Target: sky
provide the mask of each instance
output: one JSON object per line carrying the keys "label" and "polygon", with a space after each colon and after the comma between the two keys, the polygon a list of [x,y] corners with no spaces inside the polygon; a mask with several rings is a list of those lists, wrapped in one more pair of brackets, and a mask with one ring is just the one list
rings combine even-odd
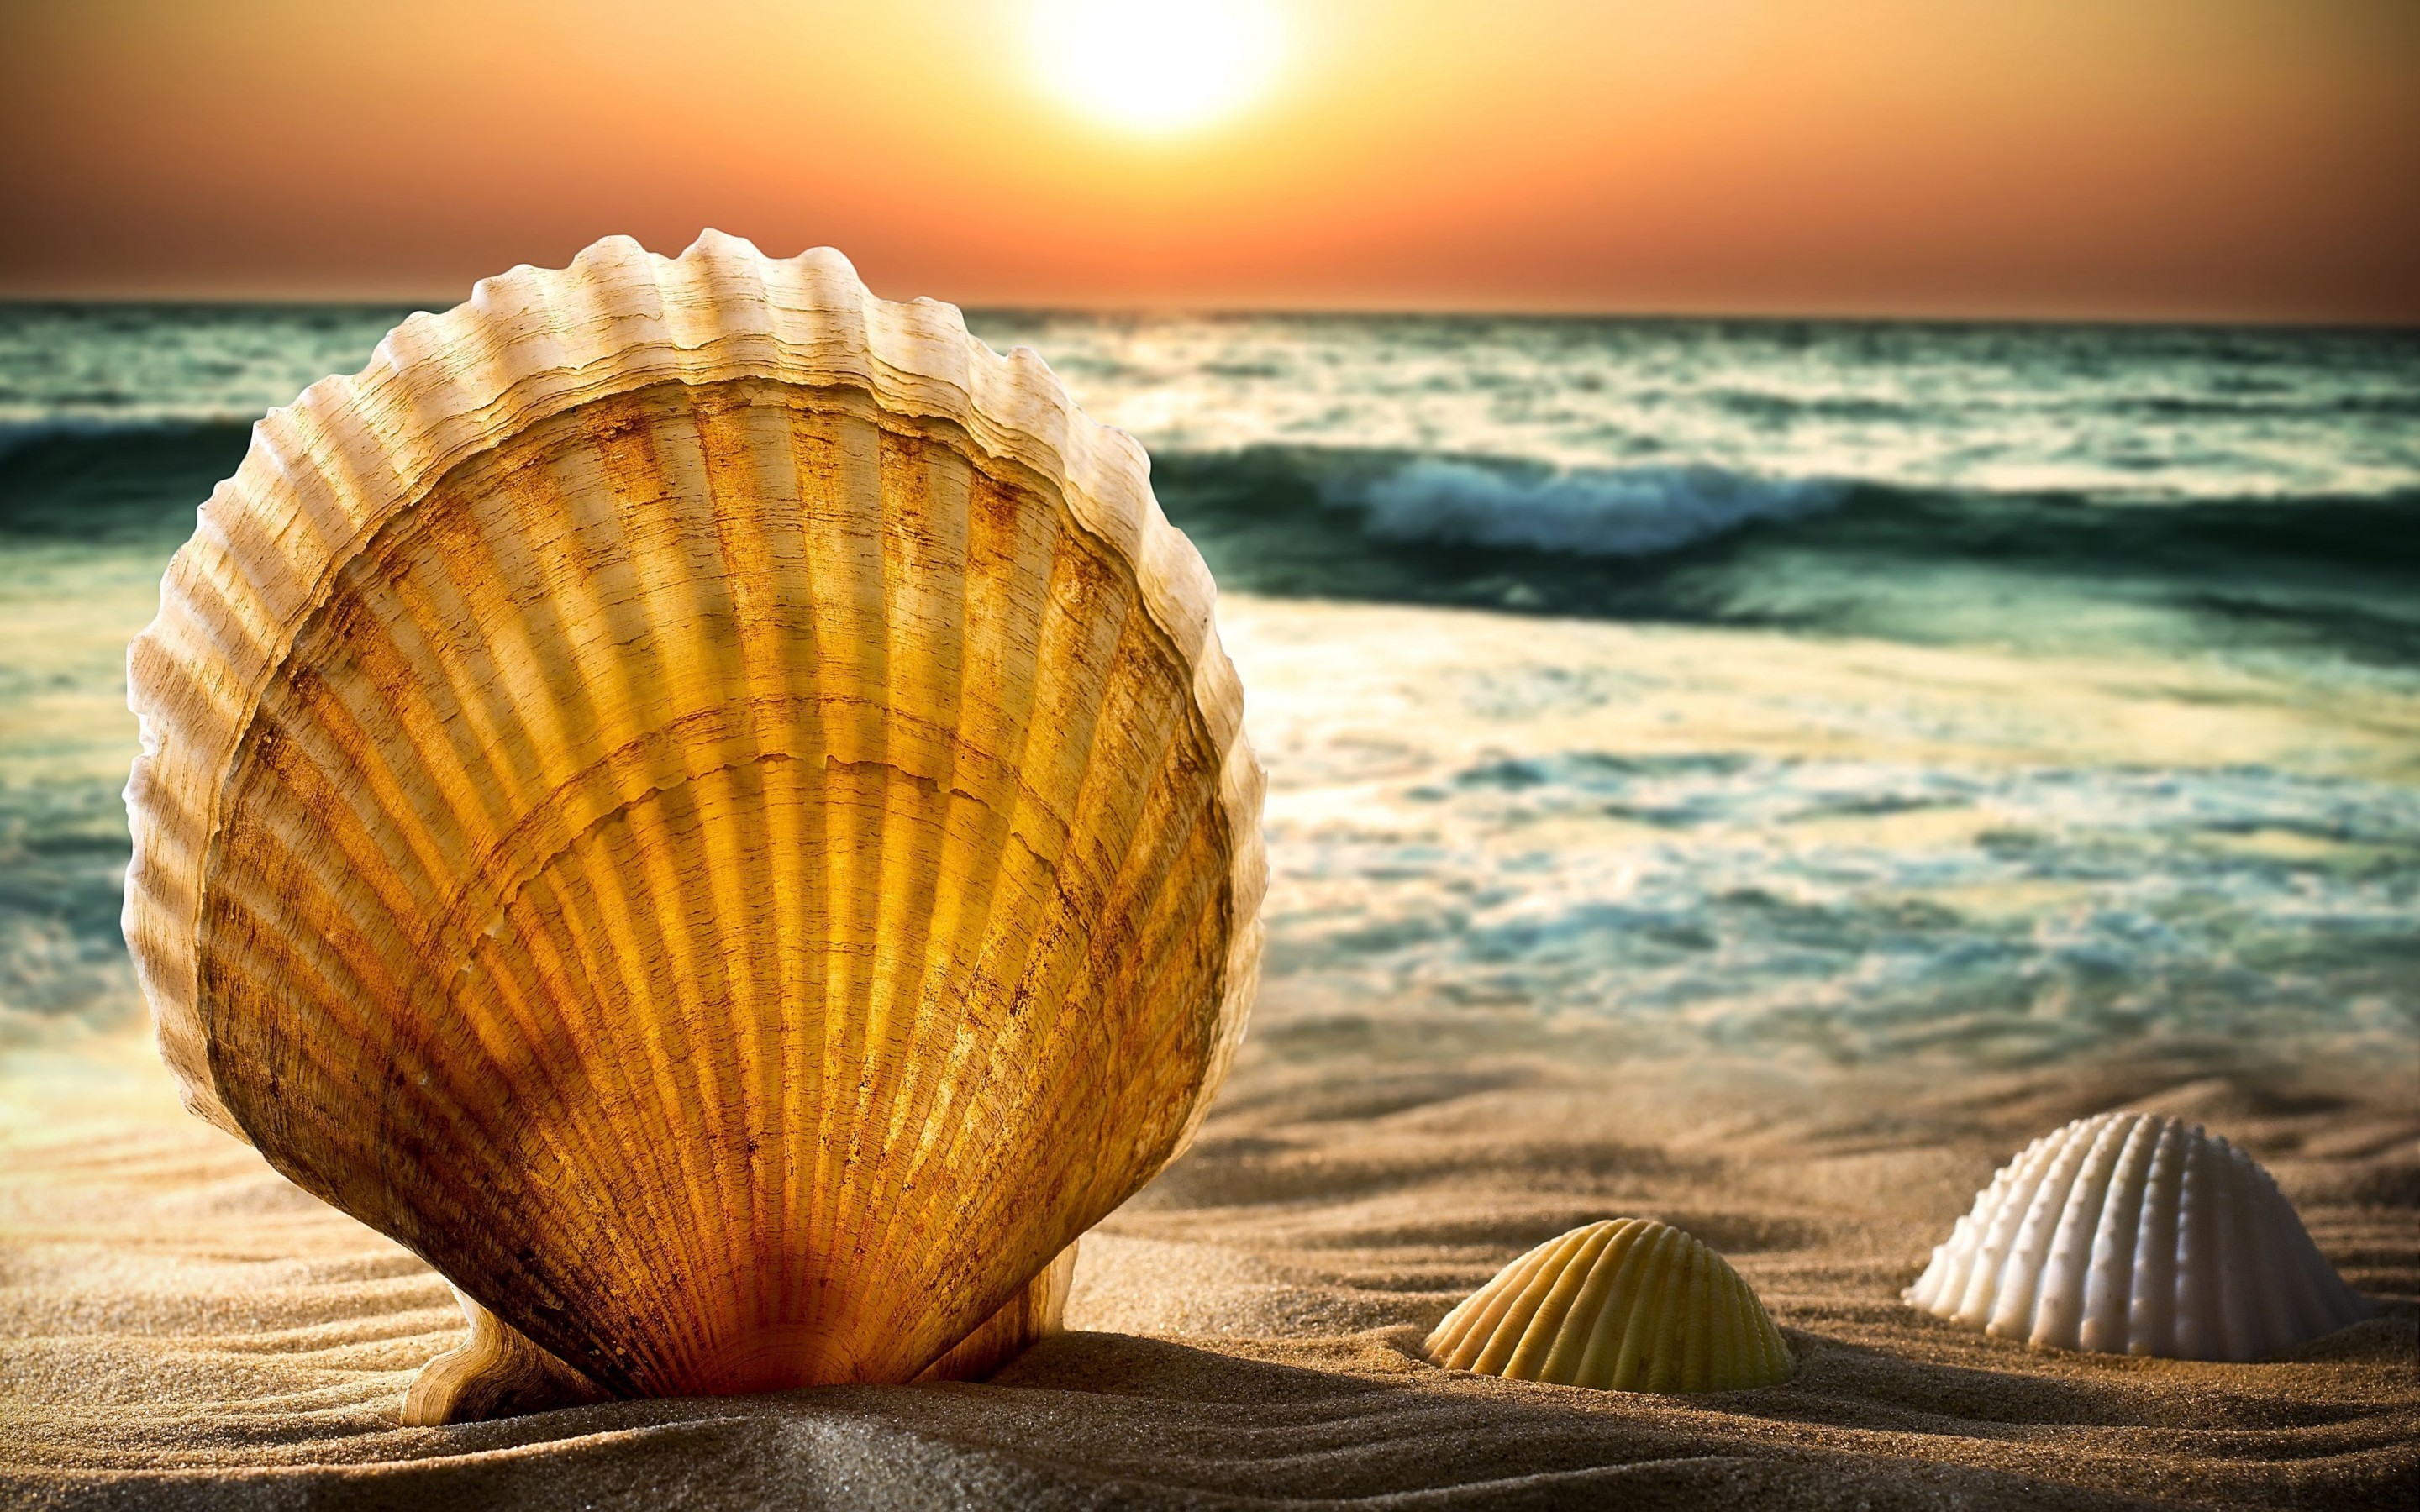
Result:
{"label": "sky", "polygon": [[2408,0],[0,0],[0,297],[461,299],[474,278],[523,262],[559,266],[596,237],[623,232],[671,254],[712,225],[778,255],[837,245],[880,294],[996,306],[1418,309],[2420,323],[2420,5]]}

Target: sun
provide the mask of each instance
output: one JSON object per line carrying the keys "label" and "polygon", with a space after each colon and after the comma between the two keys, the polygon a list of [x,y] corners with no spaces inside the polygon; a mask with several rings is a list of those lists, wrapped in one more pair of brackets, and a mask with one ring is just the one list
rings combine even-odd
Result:
{"label": "sun", "polygon": [[1284,27],[1270,0],[1041,0],[1034,12],[1033,49],[1041,78],[1059,96],[1086,114],[1118,127],[1146,134],[1172,134],[1231,115],[1264,91],[1283,56]]}

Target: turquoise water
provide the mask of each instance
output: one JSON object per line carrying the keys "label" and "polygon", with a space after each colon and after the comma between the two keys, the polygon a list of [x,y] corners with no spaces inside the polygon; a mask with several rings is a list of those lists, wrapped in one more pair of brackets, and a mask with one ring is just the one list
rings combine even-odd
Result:
{"label": "turquoise water", "polygon": [[[1270,998],[1347,1014],[1462,1011],[1616,1020],[1671,1038],[1794,1045],[1846,1057],[1934,1049],[2040,1058],[2147,1041],[2200,1048],[2420,1044],[2420,334],[1842,323],[976,314],[980,335],[1040,349],[1091,410],[1147,442],[1161,500],[1217,572],[1273,779]],[[0,1033],[125,1022],[136,1012],[115,925],[126,841],[116,791],[132,747],[119,657],[197,503],[241,455],[250,421],[324,373],[357,369],[400,309],[0,306]]]}

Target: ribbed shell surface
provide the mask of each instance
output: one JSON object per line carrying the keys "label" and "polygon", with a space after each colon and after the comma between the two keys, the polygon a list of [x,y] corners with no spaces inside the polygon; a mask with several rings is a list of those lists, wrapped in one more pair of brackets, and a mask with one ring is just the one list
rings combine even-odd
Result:
{"label": "ribbed shell surface", "polygon": [[2359,1321],[2371,1311],[2320,1254],[2271,1175],[2227,1141],[2174,1118],[2112,1112],[2079,1120],[2035,1141],[1997,1173],[1904,1297],[1910,1304],[1957,1323],[2040,1346],[2197,1360],[2249,1361]]}
{"label": "ribbed shell surface", "polygon": [[417,1251],[476,1301],[615,1395],[659,1395],[911,1378],[993,1313],[1189,1140],[1239,1039],[1258,964],[1259,786],[1202,562],[1153,503],[1139,446],[1084,419],[1032,353],[991,354],[948,305],[876,301],[835,253],[776,261],[712,232],[675,261],[613,238],[559,271],[516,269],[447,315],[407,320],[358,377],[328,379],[266,420],[167,573],[160,616],[130,655],[145,748],[128,791],[135,841],[125,921],[164,1052],[195,1112],[249,1139],[298,1183]]}
{"label": "ribbed shell surface", "polygon": [[1724,1259],[1695,1238],[1660,1222],[1635,1218],[1599,1222],[1574,1230],[1522,1256],[1450,1312],[1427,1339],[1426,1353],[1435,1365],[1508,1378],[1615,1390],[1685,1393],[1749,1389],[1787,1381],[1793,1368],[1789,1350],[1760,1299]]}

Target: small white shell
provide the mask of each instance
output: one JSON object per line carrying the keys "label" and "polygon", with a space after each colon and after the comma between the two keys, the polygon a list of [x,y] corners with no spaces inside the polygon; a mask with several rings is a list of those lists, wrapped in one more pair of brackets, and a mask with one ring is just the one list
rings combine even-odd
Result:
{"label": "small white shell", "polygon": [[2321,1255],[2270,1174],[2227,1141],[2177,1119],[2115,1112],[2081,1119],[2036,1140],[1998,1172],[1904,1298],[1910,1304],[1960,1324],[2040,1346],[2186,1359],[2248,1361],[2340,1329],[2371,1314]]}

